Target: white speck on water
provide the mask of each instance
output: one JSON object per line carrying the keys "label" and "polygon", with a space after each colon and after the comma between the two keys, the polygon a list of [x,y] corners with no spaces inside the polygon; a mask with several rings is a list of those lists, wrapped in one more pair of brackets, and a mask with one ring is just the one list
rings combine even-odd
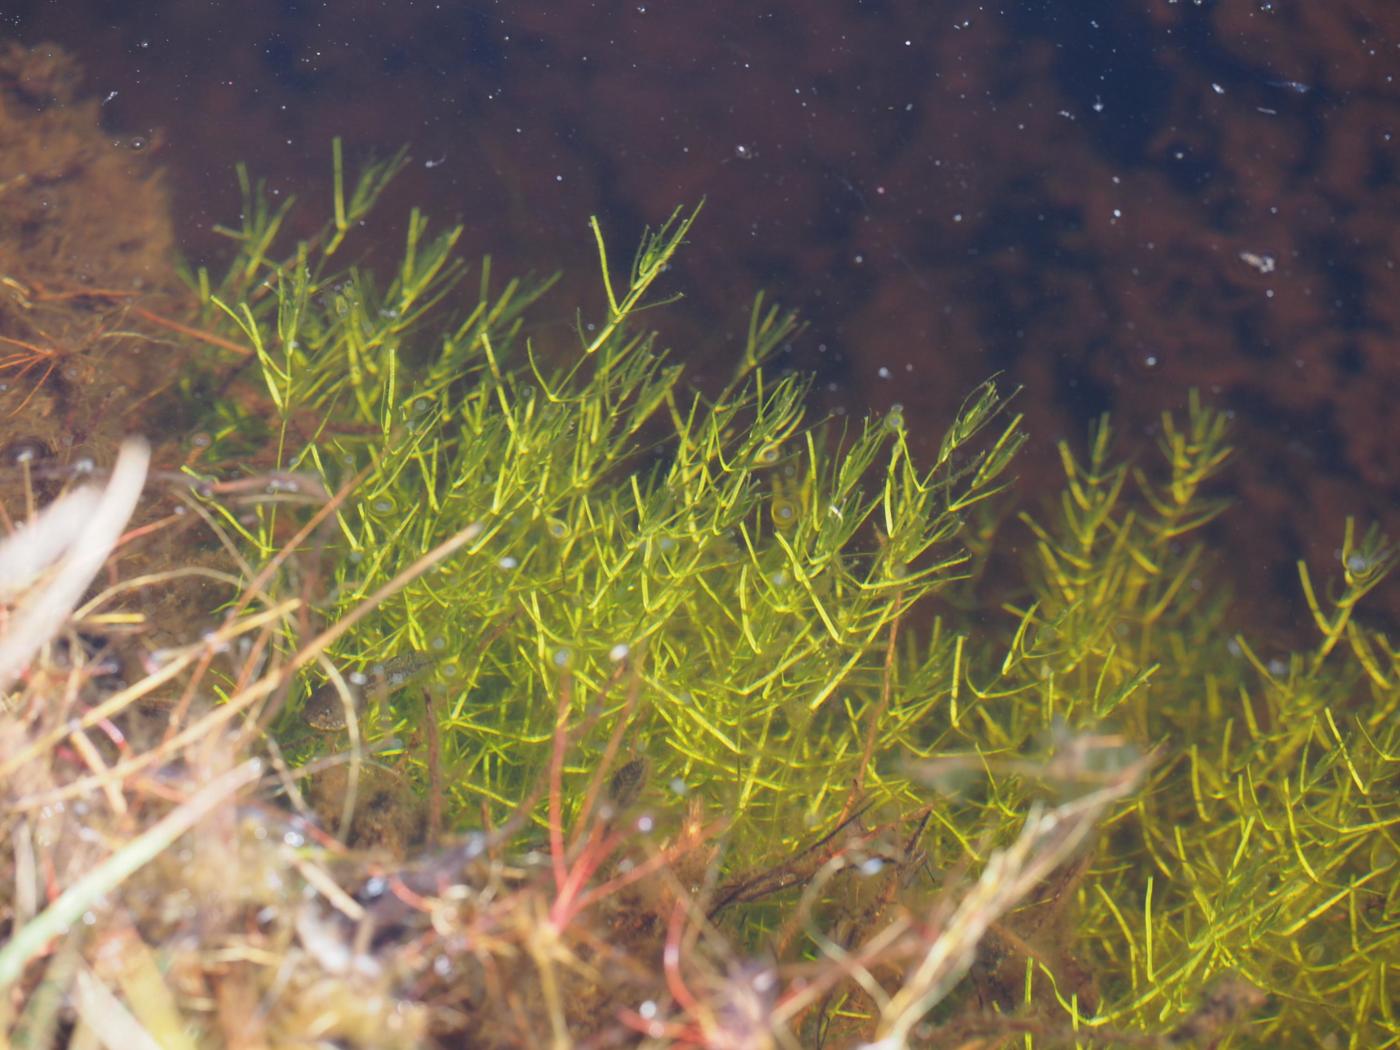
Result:
{"label": "white speck on water", "polygon": [[1240,251],[1239,256],[1240,260],[1252,267],[1262,274],[1272,273],[1276,266],[1276,260],[1273,255],[1265,252],[1257,253],[1249,251]]}

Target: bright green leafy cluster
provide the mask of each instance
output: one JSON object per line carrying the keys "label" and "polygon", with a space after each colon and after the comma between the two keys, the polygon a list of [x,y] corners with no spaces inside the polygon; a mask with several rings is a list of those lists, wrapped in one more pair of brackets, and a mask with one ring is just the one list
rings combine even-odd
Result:
{"label": "bright green leafy cluster", "polygon": [[[870,757],[923,747],[934,691],[892,690],[888,636],[903,612],[962,573],[968,556],[956,543],[967,509],[991,494],[1020,441],[1014,418],[977,443],[1003,406],[990,384],[970,399],[931,467],[915,465],[897,413],[840,436],[801,427],[803,382],[768,377],[763,364],[793,331],[795,321],[755,302],[745,353],[732,382],[713,399],[683,389],[680,374],[630,322],[695,219],[678,214],[643,241],[621,296],[613,291],[604,241],[597,236],[608,308],[569,367],[547,375],[521,337],[520,310],[539,292],[512,284],[494,297],[483,280],[479,302],[407,368],[402,347],[423,313],[452,289],[454,230],[423,247],[423,220],[411,217],[404,264],[385,293],[360,272],[329,279],[316,275],[308,245],[266,277],[275,294],[235,305],[211,294],[253,347],[279,420],[280,469],[316,471],[331,488],[363,470],[355,501],[338,519],[342,551],[323,616],[333,622],[428,548],[473,522],[483,530],[465,554],[397,594],[333,656],[348,667],[369,667],[413,651],[441,657],[433,683],[451,793],[463,813],[478,812],[483,799],[503,815],[538,781],[547,758],[563,671],[571,680],[580,728],[571,740],[574,771],[595,769],[620,714],[629,719],[625,745],[652,758],[653,781],[706,799],[736,816],[735,836],[789,849],[830,823],[859,779],[883,796],[911,793],[908,775],[865,776]],[[410,700],[381,713],[371,733],[407,739],[421,713]],[[255,524],[234,523],[266,558],[276,545],[276,513],[266,511]],[[940,645],[898,675],[916,682],[946,674],[947,647]]]}
{"label": "bright green leafy cluster", "polygon": [[[931,873],[956,871],[1012,839],[1037,793],[1082,791],[1144,753],[1155,756],[1150,784],[1110,818],[1101,847],[1004,924],[981,980],[981,1000],[1048,1020],[1049,1030],[1174,1032],[1172,1046],[1207,1041],[1271,997],[1248,1030],[1251,1043],[1302,1029],[1316,1045],[1376,1047],[1400,1044],[1393,1000],[1400,947],[1400,653],[1352,614],[1395,560],[1378,534],[1344,538],[1341,590],[1324,600],[1300,565],[1302,591],[1322,637],[1313,651],[1267,661],[1221,629],[1224,603],[1206,579],[1193,533],[1224,509],[1202,493],[1229,455],[1224,416],[1197,403],[1161,422],[1161,469],[1135,471],[1115,461],[1107,420],[1093,428],[1086,460],[1061,448],[1067,483],[1056,515],[1021,520],[1034,542],[1022,599],[1007,604],[1003,628],[954,613],[987,535],[973,530],[1023,437],[990,383],[968,399],[930,464],[916,463],[899,413],[840,429],[802,423],[803,382],[764,369],[797,325],[757,300],[734,380],[714,397],[691,391],[635,320],[696,218],[679,212],[645,238],[620,288],[595,220],[606,306],[563,368],[546,368],[525,336],[524,312],[550,282],[492,288],[489,263],[467,308],[453,315],[463,272],[450,255],[460,230],[430,238],[418,212],[410,216],[404,262],[383,292],[364,271],[334,272],[333,257],[398,165],[372,167],[345,203],[337,151],[335,223],[280,263],[269,256],[281,219],[249,185],[238,260],[218,286],[201,276],[205,298],[253,351],[267,395],[280,470],[316,474],[330,489],[360,479],[336,520],[335,564],[319,614],[332,623],[433,546],[475,522],[481,530],[462,553],[402,589],[339,643],[334,663],[362,672],[422,656],[434,661],[424,690],[382,691],[364,726],[382,752],[422,766],[421,724],[430,703],[454,820],[503,819],[544,777],[563,688],[571,707],[567,781],[573,802],[617,746],[646,759],[653,798],[676,791],[729,818],[732,866],[741,870],[797,853],[864,807],[867,821],[910,829]],[[250,519],[228,517],[259,557],[269,558],[286,534],[271,503]],[[224,404],[211,455],[247,436],[252,410]],[[917,619],[939,593],[958,598]]]}
{"label": "bright green leafy cluster", "polygon": [[1219,1030],[1270,993],[1272,1023],[1259,1026],[1259,1046],[1282,1034],[1320,1046],[1393,1046],[1400,1042],[1400,1020],[1394,1012],[1400,921],[1400,655],[1382,634],[1360,627],[1352,617],[1357,602],[1393,568],[1395,553],[1374,530],[1358,542],[1349,526],[1341,549],[1342,589],[1326,604],[1317,598],[1305,565],[1299,564],[1302,587],[1322,639],[1314,650],[1264,662],[1243,638],[1221,631],[1222,602],[1210,601],[1198,573],[1201,548],[1182,544],[1182,535],[1224,509],[1200,497],[1197,488],[1225,460],[1225,420],[1192,401],[1184,429],[1164,417],[1161,444],[1169,479],[1159,488],[1139,473],[1140,504],[1124,500],[1125,467],[1110,465],[1107,422],[1097,427],[1086,466],[1062,448],[1068,481],[1057,522],[1031,525],[1038,541],[1030,607],[1003,671],[1033,695],[982,726],[982,739],[1017,744],[1038,720],[1061,717],[1083,727],[1107,723],[1158,754],[1154,777],[1137,802],[1112,823],[1105,848],[1076,890],[1076,931],[1099,982],[1092,1019],[1048,968],[1032,966],[1026,980],[1043,982],[1086,1026],[1158,1030],[1175,1020],[1184,1034]]}

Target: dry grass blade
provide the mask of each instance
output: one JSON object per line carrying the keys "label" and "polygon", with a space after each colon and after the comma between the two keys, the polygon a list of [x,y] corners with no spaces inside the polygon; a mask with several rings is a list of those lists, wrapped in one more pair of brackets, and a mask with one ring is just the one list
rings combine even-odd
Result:
{"label": "dry grass blade", "polygon": [[[131,438],[123,444],[105,490],[93,501],[92,496],[64,497],[42,521],[46,532],[52,528],[56,546],[62,550],[54,577],[16,611],[8,630],[0,641],[0,689],[9,685],[44,644],[58,631],[118,542],[144,486],[150,455],[149,447],[143,439]],[[5,575],[17,580],[36,569],[11,563]],[[24,537],[21,549],[32,555],[53,555],[53,551],[38,551],[30,534]]]}
{"label": "dry grass blade", "polygon": [[79,1017],[92,1035],[110,1050],[162,1050],[162,1045],[140,1023],[112,991],[84,967],[76,973],[74,1003]]}
{"label": "dry grass blade", "polygon": [[976,884],[964,894],[936,936],[923,947],[921,957],[907,975],[901,988],[882,1004],[877,1040],[866,1045],[866,1050],[893,1050],[907,1046],[913,1027],[946,996],[972,965],[976,950],[990,926],[1025,897],[1082,846],[1112,803],[1134,792],[1151,760],[1142,759],[1124,769],[1105,786],[1046,811],[1037,806],[1031,811],[1019,836],[1009,847],[992,854]]}

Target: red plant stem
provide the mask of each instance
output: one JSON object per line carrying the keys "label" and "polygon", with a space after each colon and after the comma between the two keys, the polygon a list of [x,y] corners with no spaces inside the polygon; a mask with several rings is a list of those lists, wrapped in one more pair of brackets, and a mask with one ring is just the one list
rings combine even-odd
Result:
{"label": "red plant stem", "polygon": [[579,899],[583,888],[605,860],[622,840],[619,834],[610,835],[600,843],[597,838],[603,829],[596,824],[590,829],[588,842],[572,869],[567,870],[564,884],[559,886],[555,902],[551,909],[551,922],[557,929],[561,929],[582,910],[583,906]]}
{"label": "red plant stem", "polygon": [[148,321],[229,351],[241,357],[250,357],[254,353],[251,348],[238,344],[206,331],[174,321],[134,305],[130,310]]}
{"label": "red plant stem", "polygon": [[663,953],[663,968],[668,989],[675,1000],[689,1016],[698,1017],[700,1005],[698,1001],[688,988],[680,971],[680,942],[683,934],[687,909],[687,901],[677,900],[668,924],[667,937]]}

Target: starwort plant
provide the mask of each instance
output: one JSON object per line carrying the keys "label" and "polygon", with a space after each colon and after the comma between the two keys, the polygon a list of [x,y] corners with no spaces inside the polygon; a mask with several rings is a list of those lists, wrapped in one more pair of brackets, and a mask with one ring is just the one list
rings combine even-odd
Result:
{"label": "starwort plant", "polygon": [[[1023,433],[993,383],[969,396],[929,464],[915,462],[901,412],[840,427],[803,420],[804,381],[769,369],[798,322],[757,298],[734,378],[716,395],[693,391],[640,321],[699,214],[679,210],[646,235],[623,279],[594,220],[605,305],[561,365],[547,365],[527,334],[526,314],[551,281],[495,283],[488,261],[460,311],[466,271],[451,256],[460,228],[432,237],[419,211],[409,216],[403,261],[386,286],[337,257],[401,160],[371,166],[347,195],[337,146],[334,219],[322,233],[277,256],[281,219],[248,178],[238,257],[221,280],[196,275],[213,323],[244,344],[263,391],[224,400],[209,422],[212,464],[258,427],[273,436],[274,476],[289,488],[355,489],[337,511],[318,619],[338,623],[429,549],[472,529],[461,554],[411,581],[338,637],[325,668],[302,683],[278,729],[302,758],[328,746],[305,731],[355,728],[384,760],[442,787],[450,826],[498,825],[525,807],[557,866],[557,926],[594,898],[584,888],[619,842],[610,831],[575,855],[563,847],[565,822],[588,811],[625,745],[631,796],[726,817],[725,851],[710,891],[710,915],[797,956],[826,960],[859,978],[824,1006],[828,1023],[904,1041],[967,972],[968,1002],[1012,1018],[1023,1043],[1104,1045],[1131,1031],[1159,1047],[1269,1038],[1292,1029],[1354,1047],[1397,1045],[1393,955],[1400,938],[1397,862],[1400,659],[1389,640],[1357,619],[1358,603],[1393,567],[1393,551],[1376,532],[1344,537],[1341,590],[1327,598],[1300,565],[1301,591],[1322,639],[1313,651],[1267,660],[1222,629],[1227,600],[1206,578],[1201,528],[1226,509],[1212,489],[1230,454],[1225,416],[1192,397],[1183,415],[1162,417],[1158,467],[1118,461],[1107,418],[1092,427],[1085,457],[1061,445],[1066,487],[1056,509],[979,533],[983,510],[1002,490]],[[982,946],[975,966],[963,943],[942,957],[918,928],[872,937],[892,904],[1037,842],[1063,860],[1063,832],[1024,818],[1048,796],[1068,815],[1082,798],[1100,799],[1105,841],[1058,870],[971,889],[961,916]],[[1014,528],[1031,540],[1024,587],[1005,602],[1003,627],[961,613],[980,552]],[[290,509],[271,499],[225,519],[257,561],[279,549]],[[922,955],[902,991],[886,993],[873,973]],[[791,918],[791,896],[805,886],[800,923]],[[1143,769],[1146,786],[1118,800]]]}
{"label": "starwort plant", "polygon": [[[594,221],[606,297],[606,315],[582,332],[577,361],[547,373],[521,335],[520,313],[541,290],[512,284],[493,296],[484,277],[476,305],[426,352],[414,329],[460,276],[448,254],[460,230],[427,242],[421,216],[412,215],[401,271],[382,294],[367,274],[317,276],[337,241],[299,246],[288,261],[264,270],[266,230],[242,234],[258,258],[233,267],[237,281],[261,273],[257,286],[237,304],[209,293],[251,345],[277,418],[279,469],[316,474],[329,488],[366,469],[354,506],[337,517],[342,555],[320,615],[332,621],[419,552],[468,523],[483,524],[469,555],[407,589],[333,657],[368,678],[386,663],[416,652],[437,661],[429,693],[458,813],[489,803],[503,817],[543,769],[561,669],[574,678],[581,711],[600,701],[607,709],[576,745],[576,769],[595,763],[619,700],[608,684],[625,664],[644,680],[644,701],[632,715],[628,745],[653,756],[653,779],[732,808],[736,837],[778,846],[830,825],[857,778],[890,798],[909,790],[906,776],[864,772],[871,758],[921,734],[918,702],[888,698],[887,637],[903,612],[960,574],[968,557],[956,542],[965,511],[995,491],[1021,437],[990,384],[970,399],[931,468],[915,466],[898,413],[838,436],[802,426],[802,381],[768,376],[764,364],[796,327],[791,317],[755,302],[745,351],[731,383],[713,399],[689,391],[634,318],[695,221],[695,213],[677,213],[644,239],[622,288],[615,290],[606,242]],[[406,738],[424,714],[417,699],[382,689],[369,735]],[[276,506],[237,528],[265,555],[277,534]],[[808,800],[796,828],[777,818],[798,797]],[[351,201],[373,199],[363,182]],[[945,661],[937,648],[922,665]],[[244,214],[269,215],[254,202]]]}

